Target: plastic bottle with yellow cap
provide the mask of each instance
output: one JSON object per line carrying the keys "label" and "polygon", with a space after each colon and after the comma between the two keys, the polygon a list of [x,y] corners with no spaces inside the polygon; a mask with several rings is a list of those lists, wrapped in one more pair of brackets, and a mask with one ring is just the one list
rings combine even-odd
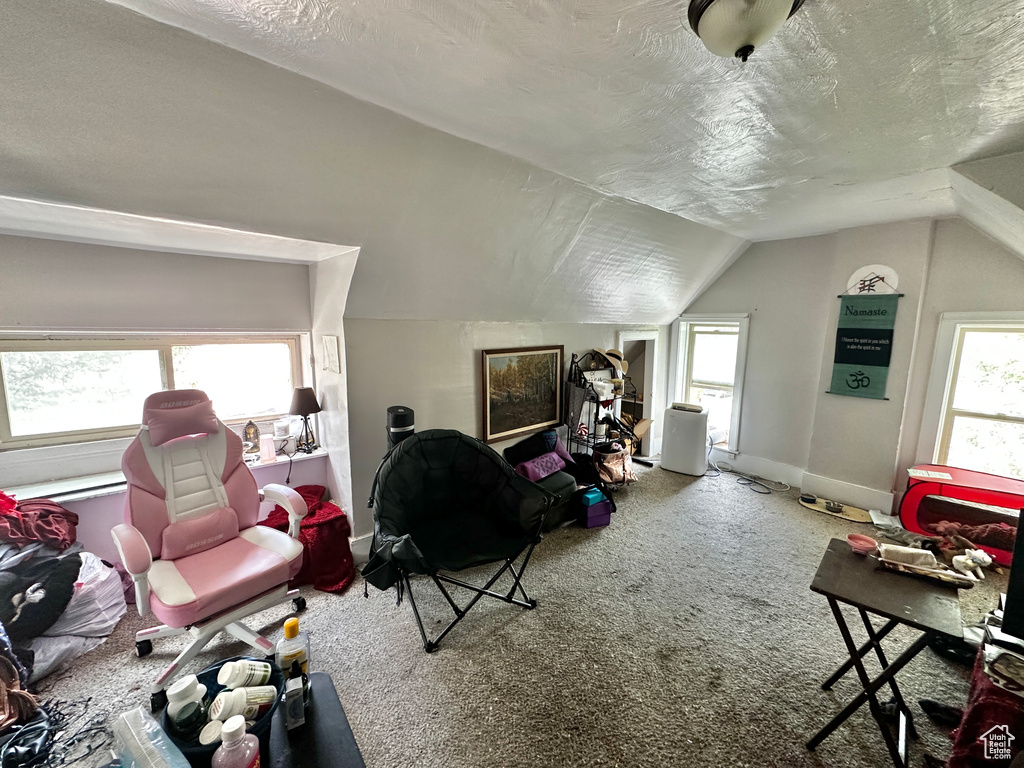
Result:
{"label": "plastic bottle with yellow cap", "polygon": [[[289,617],[284,624],[284,638],[278,641],[275,657],[278,666],[287,676],[292,668],[293,662],[298,662],[301,671],[304,676],[308,675],[309,669],[310,656],[308,634],[299,631],[299,620],[295,617]],[[303,697],[305,705],[309,704],[308,682],[303,689]]]}

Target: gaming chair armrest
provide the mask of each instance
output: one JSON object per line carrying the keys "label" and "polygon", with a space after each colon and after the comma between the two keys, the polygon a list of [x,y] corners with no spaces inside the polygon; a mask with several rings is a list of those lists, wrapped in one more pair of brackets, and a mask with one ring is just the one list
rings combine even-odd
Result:
{"label": "gaming chair armrest", "polygon": [[269,484],[260,491],[261,500],[265,500],[279,505],[287,512],[289,519],[288,535],[298,541],[301,521],[308,513],[307,505],[301,496],[292,488],[278,484]]}
{"label": "gaming chair armrest", "polygon": [[137,609],[141,617],[147,616],[150,611],[148,572],[152,563],[152,556],[144,537],[136,528],[128,524],[120,524],[113,527],[111,533],[114,542],[126,571],[131,575],[135,588]]}

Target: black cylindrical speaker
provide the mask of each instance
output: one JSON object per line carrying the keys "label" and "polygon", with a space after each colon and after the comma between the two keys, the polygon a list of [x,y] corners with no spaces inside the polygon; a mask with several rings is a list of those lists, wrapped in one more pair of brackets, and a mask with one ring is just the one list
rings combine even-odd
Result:
{"label": "black cylindrical speaker", "polygon": [[389,450],[406,438],[415,433],[414,412],[411,408],[403,406],[392,406],[387,408],[387,434]]}

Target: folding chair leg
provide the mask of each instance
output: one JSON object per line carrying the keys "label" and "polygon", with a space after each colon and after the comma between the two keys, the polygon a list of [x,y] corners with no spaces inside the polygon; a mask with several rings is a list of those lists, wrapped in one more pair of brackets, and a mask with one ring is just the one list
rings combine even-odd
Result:
{"label": "folding chair leg", "polygon": [[456,616],[460,616],[466,612],[459,607],[450,594],[444,587],[439,577],[435,573],[432,577],[435,584],[449,604]]}
{"label": "folding chair leg", "polygon": [[517,572],[512,561],[508,561],[509,568],[514,576],[514,583],[508,595],[509,602],[511,601],[517,588],[518,588],[523,597],[523,601],[528,605],[523,606],[530,609],[535,608],[537,604],[536,600],[529,597],[524,588],[521,581],[521,574],[525,569],[526,563],[524,560],[523,568]]}
{"label": "folding chair leg", "polygon": [[437,643],[428,640],[422,620],[414,599],[411,583],[407,574],[403,573],[401,577],[403,579],[408,596],[423,643],[424,649],[427,653],[431,653],[437,649]]}
{"label": "folding chair leg", "polygon": [[[436,573],[428,574],[451,608],[456,617],[432,640],[428,636],[412,590],[410,575],[403,571],[399,577],[408,595],[425,651],[430,654],[437,649],[441,641],[466,615],[482,597],[487,596],[527,609],[536,608],[537,601],[529,597],[522,583],[522,577],[536,543],[534,540],[525,550],[525,555],[521,565],[517,570],[514,559],[506,559],[503,565],[489,579],[483,587],[478,586],[449,576]],[[466,605],[460,607],[444,584],[450,584],[464,588],[475,593]],[[507,593],[500,593],[490,589],[507,571],[511,573],[513,580],[512,586]],[[522,595],[522,600],[517,597],[517,591]]]}

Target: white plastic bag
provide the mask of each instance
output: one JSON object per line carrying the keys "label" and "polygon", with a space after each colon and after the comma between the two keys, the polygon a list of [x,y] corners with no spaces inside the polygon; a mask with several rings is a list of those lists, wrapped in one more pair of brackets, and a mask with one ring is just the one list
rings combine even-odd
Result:
{"label": "white plastic bag", "polygon": [[29,682],[34,684],[45,677],[63,667],[75,659],[105,642],[105,638],[65,635],[58,637],[49,637],[43,636],[35,638],[31,641],[30,647],[34,654],[33,665]]}
{"label": "white plastic bag", "polygon": [[104,564],[96,554],[84,551],[80,553],[82,564],[72,597],[67,607],[55,624],[45,632],[43,636],[73,635],[87,637],[107,637],[127,610],[120,577],[115,569]]}

